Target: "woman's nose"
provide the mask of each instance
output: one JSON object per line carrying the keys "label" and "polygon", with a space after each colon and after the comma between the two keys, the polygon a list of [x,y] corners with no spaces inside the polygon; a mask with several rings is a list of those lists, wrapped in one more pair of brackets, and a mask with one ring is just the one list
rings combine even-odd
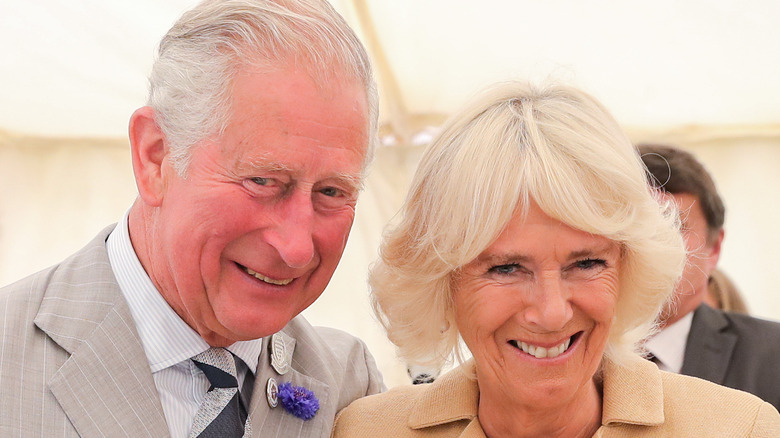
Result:
{"label": "woman's nose", "polygon": [[570,302],[570,297],[559,274],[555,273],[542,275],[534,286],[525,313],[525,317],[528,322],[545,331],[557,331],[563,329],[573,316],[573,312]]}

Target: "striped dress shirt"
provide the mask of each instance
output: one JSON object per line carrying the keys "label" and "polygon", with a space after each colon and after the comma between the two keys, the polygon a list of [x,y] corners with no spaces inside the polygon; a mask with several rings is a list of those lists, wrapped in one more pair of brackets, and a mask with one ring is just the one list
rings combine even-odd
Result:
{"label": "striped dress shirt", "polygon": [[[190,327],[181,319],[160,294],[143,268],[131,244],[128,228],[127,212],[107,240],[107,250],[111,266],[121,290],[128,303],[145,351],[172,438],[188,438],[194,417],[210,385],[203,372],[194,365],[190,358],[208,349],[209,345]],[[242,386],[248,372],[255,373],[263,346],[263,339],[237,342],[226,348],[242,360],[237,362],[239,387]]]}

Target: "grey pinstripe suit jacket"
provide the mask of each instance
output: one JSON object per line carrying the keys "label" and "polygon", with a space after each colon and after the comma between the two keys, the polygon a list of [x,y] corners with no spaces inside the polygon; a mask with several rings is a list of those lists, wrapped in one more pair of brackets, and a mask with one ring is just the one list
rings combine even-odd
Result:
{"label": "grey pinstripe suit jacket", "polygon": [[[38,273],[0,290],[0,437],[168,437],[169,433],[148,363],[127,304],[117,284],[110,266],[104,244],[113,226],[104,230],[84,248],[58,265]],[[250,408],[254,437],[328,437],[336,413],[356,398],[381,391],[383,387],[381,376],[363,343],[350,335],[333,329],[313,328],[300,315],[282,330],[286,335],[296,340],[291,371],[280,377],[271,369],[268,348],[263,349]],[[282,408],[270,409],[267,403],[265,386],[269,377],[307,387],[316,393],[322,406],[314,419],[305,422],[285,412]]]}

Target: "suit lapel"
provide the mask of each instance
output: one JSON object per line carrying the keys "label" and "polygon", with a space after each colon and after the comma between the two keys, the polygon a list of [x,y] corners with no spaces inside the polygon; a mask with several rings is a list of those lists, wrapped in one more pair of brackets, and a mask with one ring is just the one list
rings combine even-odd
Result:
{"label": "suit lapel", "polygon": [[57,401],[81,436],[168,436],[168,430],[148,363],[127,304],[114,278],[105,249],[105,238],[111,229],[107,229],[63,266],[67,279],[53,278],[35,320],[36,325],[71,355],[50,380],[49,387]]}
{"label": "suit lapel", "polygon": [[686,345],[685,356],[681,374],[697,377],[719,384],[723,384],[738,336],[728,330],[728,321],[720,312],[702,304],[695,310],[690,331]]}
{"label": "suit lapel", "polygon": [[[264,340],[264,348],[259,360],[251,404],[251,418],[253,437],[294,437],[305,438],[324,437],[328,436],[335,412],[328,412],[332,409],[329,399],[331,397],[329,385],[313,377],[300,372],[294,364],[289,371],[282,375],[276,372],[271,366],[271,356],[272,344],[269,337]],[[287,381],[296,386],[302,386],[314,392],[320,403],[320,409],[312,419],[304,421],[287,412],[280,404],[274,408],[270,407],[267,400],[267,385],[270,378],[274,379],[278,385]],[[282,336],[288,348],[288,355],[291,362],[294,353],[295,339],[288,328],[277,334]]]}

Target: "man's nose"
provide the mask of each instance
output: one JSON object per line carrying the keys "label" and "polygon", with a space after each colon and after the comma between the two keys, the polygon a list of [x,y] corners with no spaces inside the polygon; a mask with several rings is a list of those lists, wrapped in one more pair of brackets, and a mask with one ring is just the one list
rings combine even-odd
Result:
{"label": "man's nose", "polygon": [[549,331],[555,331],[562,330],[571,319],[573,315],[569,294],[564,285],[560,275],[556,273],[551,275],[543,275],[534,286],[525,313],[525,317],[528,322],[542,330]]}
{"label": "man's nose", "polygon": [[276,207],[276,223],[266,230],[265,237],[267,242],[274,247],[284,262],[292,268],[301,268],[306,266],[314,259],[313,222],[314,209],[310,192],[303,190],[294,190],[289,197],[279,201]]}

